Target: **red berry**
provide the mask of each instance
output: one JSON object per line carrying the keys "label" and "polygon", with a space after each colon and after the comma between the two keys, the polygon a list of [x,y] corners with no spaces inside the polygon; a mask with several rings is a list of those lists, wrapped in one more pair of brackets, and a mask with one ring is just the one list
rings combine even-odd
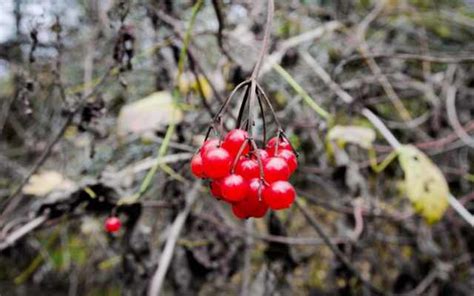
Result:
{"label": "red berry", "polygon": [[258,207],[253,211],[252,216],[255,218],[260,218],[264,217],[267,212],[269,207],[268,206],[264,201],[259,201],[258,203]]}
{"label": "red berry", "polygon": [[236,166],[235,170],[236,174],[240,175],[246,179],[248,180],[259,177],[259,166],[257,161],[251,159],[246,158],[239,160],[239,161]]}
{"label": "red berry", "polygon": [[289,168],[290,174],[290,175],[296,170],[298,163],[297,165],[297,160],[296,156],[293,152],[289,150],[283,149],[284,150],[279,151],[276,156],[283,159],[287,162]]}
{"label": "red berry", "polygon": [[[254,178],[249,181],[249,190],[246,198],[239,202],[233,204],[232,208],[233,214],[239,218],[244,219],[251,217],[260,218],[264,216],[268,210],[268,206],[261,197],[261,193],[262,195],[265,187],[259,178]],[[260,190],[260,196],[258,195]]]}
{"label": "red berry", "polygon": [[[266,187],[259,178],[252,178],[249,182],[248,198],[249,197],[253,199],[260,200],[261,200],[261,194],[262,194],[265,187]],[[260,197],[259,194],[259,190],[260,192]]]}
{"label": "red berry", "polygon": [[229,173],[231,168],[232,162],[231,156],[229,154],[226,149],[220,148],[215,148],[207,151],[202,157],[203,166],[204,174],[208,177],[214,179],[218,179],[227,176]]}
{"label": "red berry", "polygon": [[287,163],[284,159],[277,157],[270,157],[264,164],[264,176],[266,181],[270,183],[281,180],[288,180],[288,179],[290,175],[290,171]]}
{"label": "red berry", "polygon": [[121,227],[121,222],[119,218],[115,217],[108,217],[105,221],[104,225],[106,232],[113,233],[118,231]]}
{"label": "red berry", "polygon": [[210,183],[210,189],[211,193],[215,198],[220,199],[222,198],[221,187],[221,182],[217,180],[215,180]]}
{"label": "red berry", "polygon": [[263,217],[266,213],[268,209],[268,205],[263,201],[259,195],[259,190],[262,195],[264,190],[264,186],[261,181],[257,178],[253,178],[249,183],[249,191],[245,199],[237,203],[233,204],[232,208],[233,212],[237,217],[242,219],[252,217],[259,218]]}
{"label": "red berry", "polygon": [[247,181],[241,176],[236,174],[232,174],[222,179],[221,184],[221,192],[223,199],[229,202],[237,202],[242,200],[246,197],[249,187],[248,181]]}
{"label": "red berry", "polygon": [[246,219],[250,217],[246,209],[247,208],[242,207],[237,204],[233,204],[232,207],[232,211],[235,216],[241,219]]}
{"label": "red berry", "polygon": [[204,156],[207,152],[208,151],[214,149],[214,148],[218,148],[220,143],[219,139],[209,139],[204,142],[200,150],[201,156]]}
{"label": "red berry", "polygon": [[292,147],[290,143],[284,138],[273,137],[273,138],[269,140],[266,146],[266,149],[270,156],[272,156],[275,154],[276,146],[277,140],[278,142],[278,151],[283,150],[288,150],[292,151]]}
{"label": "red berry", "polygon": [[258,149],[256,153],[255,151],[253,156],[252,154],[252,158],[256,160],[258,159],[256,155],[254,154],[257,153],[258,153],[260,157],[260,159],[262,162],[262,163],[268,159],[269,157],[269,155],[267,151],[263,149]]}
{"label": "red berry", "polygon": [[194,175],[199,178],[201,178],[205,177],[203,170],[203,164],[201,154],[200,155],[199,153],[194,155],[191,161],[191,170]]}
{"label": "red berry", "polygon": [[[245,200],[240,203],[246,203],[246,206],[253,217],[260,218],[264,216],[268,209],[268,207],[263,200],[263,192],[265,187],[260,179],[256,178],[249,181],[249,191]],[[259,193],[260,190],[260,195]]]}
{"label": "red berry", "polygon": [[[231,156],[235,157],[243,144],[247,141],[248,135],[249,134],[245,131],[240,129],[234,129],[229,132],[226,136],[222,144],[223,149],[224,148],[229,152]],[[245,145],[245,147],[242,153],[242,155],[244,155],[248,153],[250,148],[249,145]]]}
{"label": "red berry", "polygon": [[269,186],[264,189],[263,193],[263,197],[264,201],[271,209],[276,210],[288,208],[292,204],[294,200],[296,195],[295,191],[293,187],[289,182],[285,181],[276,181]]}

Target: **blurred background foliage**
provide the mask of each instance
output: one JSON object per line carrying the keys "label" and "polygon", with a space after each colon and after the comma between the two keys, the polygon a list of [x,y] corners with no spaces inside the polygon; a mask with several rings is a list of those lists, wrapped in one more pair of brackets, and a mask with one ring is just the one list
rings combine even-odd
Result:
{"label": "blurred background foliage", "polygon": [[[372,170],[370,154],[380,162],[393,150],[360,112],[364,107],[376,114],[402,143],[415,145],[430,157],[445,177],[451,193],[472,213],[474,206],[474,67],[474,1],[464,0],[313,0],[277,1],[269,57],[264,63],[260,80],[277,111],[277,115],[299,153],[300,166],[293,179],[301,204],[326,232],[332,244],[350,261],[347,265],[314,230],[310,220],[295,207],[248,223],[234,219],[226,206],[212,198],[203,185],[178,239],[162,292],[167,295],[361,295],[377,293],[359,280],[361,276],[384,293],[407,293],[411,295],[470,295],[474,291],[473,228],[450,208],[432,225],[417,215],[406,197],[410,189],[404,188],[404,168],[392,161],[381,173]],[[0,5],[0,269],[0,295],[145,295],[170,232],[170,226],[183,209],[195,181],[189,172],[188,162],[201,142],[211,119],[230,90],[249,76],[261,45],[266,13],[266,1],[230,0],[196,1],[124,0],[1,0]],[[337,86],[353,98],[349,105],[315,71],[304,55],[310,55]],[[125,222],[119,234],[109,235],[103,229],[103,220],[114,212]],[[309,100],[331,113],[329,120],[319,116]],[[22,236],[5,245],[16,230],[26,230]],[[290,74],[289,79],[271,65],[276,62]],[[235,121],[229,115],[224,125],[230,129]],[[140,189],[152,169],[145,192]],[[307,95],[295,90],[290,77]],[[429,175],[433,168],[424,166],[420,169]],[[255,125],[262,132],[261,117]],[[189,45],[183,48],[188,33]]]}

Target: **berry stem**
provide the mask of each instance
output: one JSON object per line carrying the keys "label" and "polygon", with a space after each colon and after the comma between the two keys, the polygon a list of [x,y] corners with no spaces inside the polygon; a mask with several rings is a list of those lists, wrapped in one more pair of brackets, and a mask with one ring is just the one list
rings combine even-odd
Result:
{"label": "berry stem", "polygon": [[251,139],[249,138],[247,138],[241,145],[233,161],[231,168],[231,174],[233,174],[235,170],[236,165],[238,162],[245,148],[249,143],[250,142],[251,144]]}
{"label": "berry stem", "polygon": [[224,111],[226,111],[227,108],[233,97],[239,89],[248,85],[248,84],[252,82],[249,80],[245,80],[235,87],[229,96],[221,107],[216,114],[213,120],[213,123],[217,122],[218,120],[221,116]]}
{"label": "berry stem", "polygon": [[[252,139],[250,139],[250,141],[253,151],[254,151],[257,158],[257,162],[259,167],[259,173],[262,184],[264,181],[264,173],[263,164],[261,158],[256,142]],[[260,194],[259,197],[260,199]]]}
{"label": "berry stem", "polygon": [[213,124],[212,124],[209,126],[204,139],[204,142],[208,140],[209,137],[211,132],[214,128]]}
{"label": "berry stem", "polygon": [[257,94],[257,99],[261,113],[262,120],[263,134],[262,141],[263,139],[263,145],[265,148],[266,142],[266,122],[264,109],[262,104],[260,95]]}
{"label": "berry stem", "polygon": [[267,10],[267,18],[265,28],[263,43],[257,62],[254,68],[250,78],[250,88],[249,111],[249,135],[253,138],[253,126],[254,122],[253,113],[253,109],[250,107],[253,106],[253,102],[255,101],[257,86],[257,81],[260,70],[265,56],[268,50],[269,41],[274,11],[274,0],[269,0]]}
{"label": "berry stem", "polygon": [[263,61],[268,49],[270,34],[272,23],[274,11],[274,1],[272,0],[268,0],[267,15],[263,43],[257,62],[254,68],[250,78],[251,81],[256,81],[258,77]]}
{"label": "berry stem", "polygon": [[243,99],[240,107],[237,119],[236,127],[239,128],[241,128],[241,124],[243,116],[245,110],[245,106],[247,105],[248,98],[250,90],[250,89],[251,88],[247,87],[244,93]]}
{"label": "berry stem", "polygon": [[288,137],[282,128],[281,130],[280,128],[279,132],[279,136],[286,140],[289,144],[292,150],[292,151],[295,155],[297,158],[299,155],[299,154],[295,149],[291,143]]}
{"label": "berry stem", "polygon": [[263,165],[259,154],[257,152],[257,160],[259,168],[260,179],[258,191],[258,199],[261,203],[262,199],[262,195],[263,187],[265,183]]}
{"label": "berry stem", "polygon": [[280,144],[281,130],[278,130],[275,144],[274,149],[274,154],[275,156],[278,155],[278,149]]}
{"label": "berry stem", "polygon": [[258,84],[257,83],[257,88],[258,94],[259,94],[263,97],[266,104],[269,108],[275,122],[278,130],[281,130],[281,125],[276,114],[276,113],[273,108],[268,97],[261,86]]}

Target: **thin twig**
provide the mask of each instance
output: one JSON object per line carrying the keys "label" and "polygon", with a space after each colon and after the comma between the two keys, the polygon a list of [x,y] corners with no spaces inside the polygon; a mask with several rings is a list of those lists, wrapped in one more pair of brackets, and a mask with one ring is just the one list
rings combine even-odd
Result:
{"label": "thin twig", "polygon": [[368,280],[364,278],[361,274],[352,264],[342,251],[339,250],[338,247],[333,244],[328,236],[316,220],[311,215],[304,205],[297,199],[295,203],[298,208],[302,213],[305,218],[309,223],[316,231],[333,253],[351,272],[354,276],[358,279],[367,287],[374,292],[378,294],[383,294],[382,290],[375,286]]}
{"label": "thin twig", "polygon": [[187,55],[187,47],[188,49],[190,43],[192,30],[197,17],[197,15],[201,8],[203,4],[203,0],[199,0],[193,5],[192,9],[191,18],[189,22],[188,26],[185,32],[183,40],[183,45],[181,48],[181,50],[178,63],[178,73],[176,81],[179,83],[184,69],[184,65]]}
{"label": "thin twig", "polygon": [[186,196],[186,207],[178,214],[170,228],[167,240],[163,251],[161,255],[155,272],[151,280],[148,292],[148,296],[156,296],[160,295],[164,280],[173,256],[174,250],[178,239],[185,222],[199,194],[199,190],[201,186],[201,180],[196,180],[192,188]]}
{"label": "thin twig", "polygon": [[394,149],[399,149],[401,146],[401,144],[395,137],[388,129],[382,121],[373,112],[366,108],[362,109],[361,114],[365,116],[377,129]]}
{"label": "thin twig", "polygon": [[145,158],[133,164],[128,166],[117,173],[118,176],[123,176],[129,173],[137,174],[143,171],[152,168],[156,163],[157,165],[174,163],[191,159],[193,155],[192,153],[176,153],[178,154],[173,154],[160,157],[151,157]]}
{"label": "thin twig", "polygon": [[7,199],[4,204],[5,204],[4,209],[0,217],[0,223],[17,207],[21,200],[21,198],[15,198],[20,194],[23,187],[27,184],[29,180],[36,172],[45,162],[49,157],[54,147],[62,138],[67,128],[72,121],[74,117],[82,108],[87,103],[87,99],[94,95],[107,79],[111,73],[114,67],[109,67],[105,74],[102,77],[95,87],[88,95],[83,97],[76,108],[69,112],[65,120],[57,133],[50,142],[42,154],[32,167],[27,175],[13,192]]}
{"label": "thin twig", "polygon": [[256,64],[253,70],[250,78],[249,109],[249,114],[248,118],[249,120],[249,135],[253,138],[253,126],[254,122],[253,113],[253,108],[256,96],[257,96],[257,80],[266,55],[268,50],[272,24],[274,11],[274,0],[268,0],[267,15],[263,41],[262,42],[262,47]]}
{"label": "thin twig", "polygon": [[16,241],[35,229],[45,222],[47,219],[47,215],[42,215],[44,216],[39,216],[32,220],[27,223],[11,233],[6,238],[1,241],[0,242],[0,251],[1,251],[7,248],[15,243]]}
{"label": "thin twig", "polygon": [[385,6],[385,1],[378,1],[374,8],[359,25],[356,32],[359,44],[358,50],[365,60],[370,69],[377,78],[383,89],[390,100],[394,106],[397,110],[401,118],[405,121],[412,120],[409,112],[403,104],[401,100],[386,77],[383,73],[381,69],[373,58],[370,58],[370,51],[368,46],[365,40],[367,30],[370,25],[379,15],[383,10]]}
{"label": "thin twig", "polygon": [[[305,53],[303,56],[307,62],[311,65],[313,70],[329,88],[345,102],[351,102],[354,100],[351,95],[346,92],[335,82],[331,79],[329,75],[322,67],[318,67],[317,62],[312,57]],[[365,116],[383,136],[393,149],[398,150],[402,145],[379,118],[373,112],[366,108],[363,108],[360,113]],[[452,194],[448,194],[448,203],[452,206],[460,216],[472,226],[474,226],[474,216],[469,213],[462,204],[461,205]]]}
{"label": "thin twig", "polygon": [[305,103],[324,119],[326,119],[326,120],[330,118],[330,114],[316,103],[308,94],[293,78],[287,71],[278,64],[274,64],[273,67],[292,87],[303,99]]}
{"label": "thin twig", "polygon": [[448,194],[448,201],[452,208],[466,221],[472,226],[470,227],[474,227],[474,216],[457,200],[452,194]]}
{"label": "thin twig", "polygon": [[342,28],[344,26],[338,21],[332,21],[324,24],[318,27],[313,30],[308,31],[296,36],[290,38],[284,41],[278,46],[277,50],[267,57],[261,71],[262,75],[270,71],[275,64],[279,64],[287,51],[304,43],[309,42],[313,42],[318,39],[322,37],[324,34],[333,32]]}
{"label": "thin twig", "polygon": [[[222,223],[222,221],[213,216],[204,215],[200,214],[195,214],[195,216],[209,223],[213,224],[218,227],[224,227],[228,229],[230,234],[235,232],[240,237],[246,238],[247,236],[251,236],[252,238],[269,242],[275,242],[283,244],[292,245],[321,245],[325,243],[320,239],[312,237],[292,237],[258,233],[256,232],[247,232],[245,229],[232,227],[228,225]],[[330,240],[335,244],[342,243],[351,241],[349,237],[334,237]]]}
{"label": "thin twig", "polygon": [[340,73],[345,66],[350,63],[355,62],[362,60],[366,58],[379,59],[385,58],[386,59],[414,60],[425,62],[437,63],[446,64],[453,64],[474,63],[474,57],[470,56],[462,57],[448,57],[450,56],[443,57],[406,53],[397,54],[397,53],[390,54],[378,53],[373,53],[365,56],[357,55],[351,56],[341,61],[335,68],[334,73]]}
{"label": "thin twig", "polygon": [[[209,84],[215,96],[220,103],[224,101],[220,94],[215,86],[209,78],[209,76],[199,62],[199,60],[194,52],[191,39],[186,49],[188,56],[192,58],[195,64],[196,69],[206,80]],[[185,33],[182,32],[182,27],[179,21],[170,16],[163,12],[158,10],[156,13],[160,20],[169,25],[173,30],[176,36],[183,42],[185,38]]]}
{"label": "thin twig", "polygon": [[[244,265],[241,272],[242,276],[242,284],[241,289],[240,296],[245,296],[249,295],[249,289],[251,274],[251,257],[252,239],[252,235],[246,235],[245,238],[244,261]],[[253,228],[253,220],[248,218],[245,222],[245,230],[246,234],[251,233]]]}
{"label": "thin twig", "polygon": [[223,33],[224,25],[225,27],[224,20],[221,10],[221,4],[219,0],[212,0],[212,2],[216,15],[218,22],[218,26],[217,39],[219,47],[224,55],[230,60],[231,60],[231,58],[224,46],[223,42],[224,40]]}
{"label": "thin twig", "polygon": [[474,148],[474,139],[470,137],[468,133],[464,129],[459,120],[456,111],[456,96],[457,90],[456,86],[451,82],[447,89],[446,98],[446,108],[449,122],[452,127],[454,131],[461,141],[462,141],[468,146]]}
{"label": "thin twig", "polygon": [[159,147],[158,152],[153,164],[146,175],[142,182],[140,186],[139,191],[130,198],[125,197],[120,200],[119,203],[135,203],[139,199],[147,192],[149,188],[152,183],[152,180],[160,166],[165,164],[165,162],[161,161],[161,158],[165,156],[170,141],[175,129],[175,124],[171,123],[168,127],[162,144]]}
{"label": "thin twig", "polygon": [[201,101],[204,107],[208,112],[211,118],[214,117],[214,112],[213,112],[211,107],[207,101],[207,98],[202,85],[199,74],[197,72],[195,64],[195,60],[193,58],[189,53],[189,51],[187,51],[188,56],[189,60],[189,67],[193,75],[196,82],[198,91],[201,98]]}
{"label": "thin twig", "polygon": [[306,52],[302,52],[302,56],[305,61],[311,68],[328,87],[347,104],[351,104],[355,99],[343,89],[335,82],[331,79],[329,75],[319,64],[313,57]]}

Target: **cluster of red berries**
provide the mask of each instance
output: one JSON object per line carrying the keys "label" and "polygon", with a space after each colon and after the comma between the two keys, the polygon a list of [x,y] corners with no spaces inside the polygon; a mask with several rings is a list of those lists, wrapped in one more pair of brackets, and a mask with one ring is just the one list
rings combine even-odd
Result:
{"label": "cluster of red berries", "polygon": [[121,227],[121,222],[119,218],[117,217],[112,216],[107,218],[104,223],[104,227],[107,233],[113,233],[119,231]]}
{"label": "cluster of red berries", "polygon": [[196,177],[211,179],[210,188],[212,195],[231,204],[234,215],[242,219],[253,217],[259,218],[264,216],[268,209],[278,210],[290,207],[295,198],[295,190],[288,180],[297,167],[297,158],[290,143],[284,137],[275,137],[269,140],[264,150],[252,146],[247,132],[241,129],[234,129],[227,134],[222,142],[217,139],[207,140],[191,160],[191,170]]}

